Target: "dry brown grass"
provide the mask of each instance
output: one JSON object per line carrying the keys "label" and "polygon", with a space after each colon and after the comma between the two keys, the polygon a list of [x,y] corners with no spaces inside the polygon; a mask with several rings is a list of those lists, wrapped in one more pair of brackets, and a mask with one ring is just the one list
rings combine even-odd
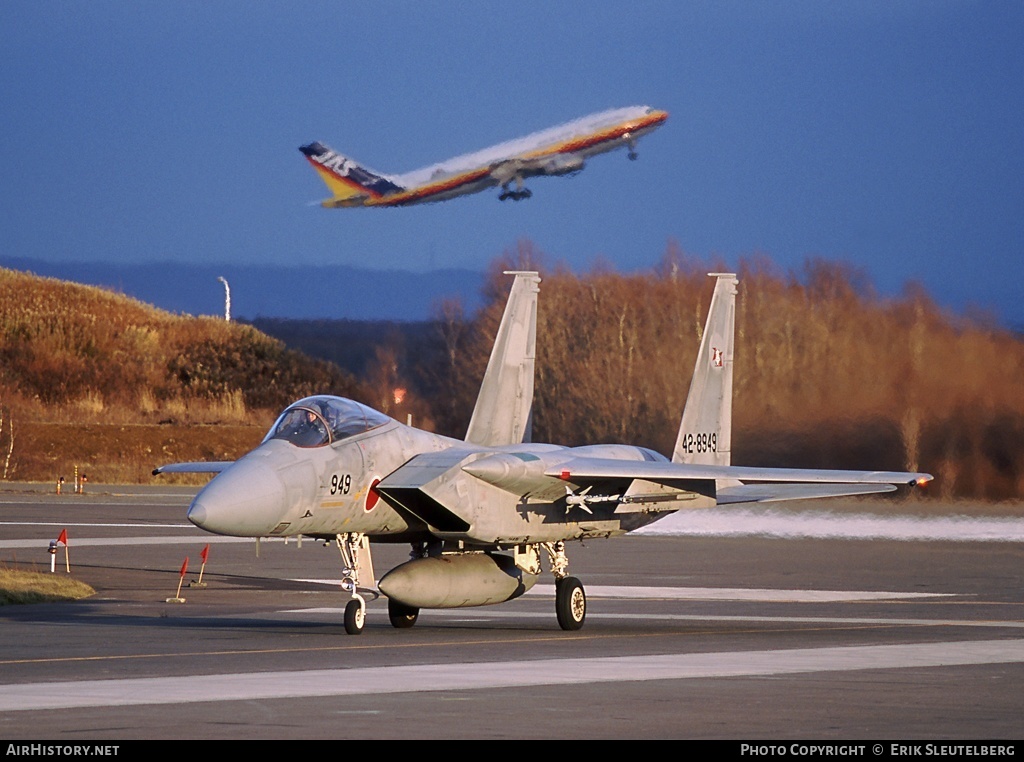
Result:
{"label": "dry brown grass", "polygon": [[42,573],[4,568],[0,568],[0,605],[8,605],[70,601],[85,598],[95,594],[95,590],[88,585],[65,574]]}
{"label": "dry brown grass", "polygon": [[262,423],[266,410],[278,410],[293,399],[316,391],[365,396],[355,379],[329,363],[311,360],[251,327],[214,318],[171,314],[109,291],[0,268],[0,402],[32,420],[90,423],[140,423],[171,419],[179,423]]}

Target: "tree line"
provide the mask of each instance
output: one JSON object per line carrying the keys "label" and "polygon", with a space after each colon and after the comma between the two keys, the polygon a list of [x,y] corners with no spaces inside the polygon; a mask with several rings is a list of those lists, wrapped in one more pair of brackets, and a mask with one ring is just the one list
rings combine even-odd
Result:
{"label": "tree line", "polygon": [[[991,320],[950,315],[939,308],[920,285],[908,284],[899,298],[880,298],[864,273],[847,264],[810,258],[799,271],[783,273],[764,257],[748,257],[739,261],[734,378],[733,462],[748,465],[929,471],[937,477],[932,492],[945,497],[1014,498],[1024,494],[1024,402],[1020,395],[1024,348],[1019,338]],[[439,430],[458,437],[464,433],[509,288],[506,269],[538,269],[541,274],[533,439],[571,445],[601,442],[628,442],[670,453],[675,438],[714,284],[706,273],[726,270],[724,263],[690,257],[671,243],[657,267],[643,273],[619,273],[601,263],[582,275],[550,265],[530,242],[522,242],[492,264],[482,311],[464,316],[456,303],[439,305],[434,343],[412,366],[398,368],[428,403],[428,414]]]}
{"label": "tree line", "polygon": [[[285,404],[310,393],[332,393],[360,400],[404,422],[460,438],[465,432],[511,282],[503,270],[536,269],[541,272],[533,440],[571,445],[620,441],[671,452],[714,284],[706,273],[727,270],[722,262],[692,257],[671,243],[657,266],[646,272],[620,273],[600,262],[582,274],[554,264],[526,240],[491,262],[481,310],[469,315],[455,299],[439,302],[430,325],[389,326],[375,346],[362,349],[358,377],[334,364],[309,358],[250,326],[168,313],[108,291],[0,269],[0,411],[7,423],[0,435],[0,466],[13,468],[8,447],[12,421],[244,423],[265,428]],[[798,271],[782,272],[765,257],[752,256],[739,261],[734,379],[733,459],[735,464],[927,471],[937,476],[931,492],[942,497],[1019,498],[1024,494],[1024,405],[1020,393],[1024,348],[1019,337],[988,319],[953,315],[941,310],[918,284],[909,284],[898,298],[881,298],[863,272],[849,265],[811,258]]]}

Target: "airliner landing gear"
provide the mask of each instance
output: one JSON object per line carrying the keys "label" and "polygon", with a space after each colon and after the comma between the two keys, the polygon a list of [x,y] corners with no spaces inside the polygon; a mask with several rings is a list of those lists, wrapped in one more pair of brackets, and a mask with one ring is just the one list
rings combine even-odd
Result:
{"label": "airliner landing gear", "polygon": [[532,192],[523,186],[523,179],[518,177],[514,179],[516,183],[516,190],[510,190],[509,187],[511,180],[502,184],[502,192],[499,196],[499,200],[503,201],[511,199],[516,201],[526,199],[532,197]]}
{"label": "airliner landing gear", "polygon": [[586,595],[582,584],[577,578],[567,576],[568,559],[565,553],[565,543],[560,541],[555,543],[544,543],[543,546],[548,553],[555,578],[555,605],[557,621],[562,629],[568,631],[579,630],[584,624],[586,613]]}
{"label": "airliner landing gear", "polygon": [[622,137],[628,144],[629,150],[627,155],[630,160],[634,161],[638,158],[638,154],[636,150],[636,141],[628,132]]}
{"label": "airliner landing gear", "polygon": [[366,605],[365,600],[358,592],[361,571],[367,574],[373,585],[373,572],[368,539],[364,534],[356,533],[337,534],[336,540],[344,566],[341,588],[352,596],[345,607],[344,622],[346,633],[356,635],[362,633],[365,623]]}
{"label": "airliner landing gear", "polygon": [[532,192],[528,189],[525,188],[518,191],[512,191],[506,190],[499,195],[499,200],[503,201],[511,199],[517,201],[526,199],[532,197]]}

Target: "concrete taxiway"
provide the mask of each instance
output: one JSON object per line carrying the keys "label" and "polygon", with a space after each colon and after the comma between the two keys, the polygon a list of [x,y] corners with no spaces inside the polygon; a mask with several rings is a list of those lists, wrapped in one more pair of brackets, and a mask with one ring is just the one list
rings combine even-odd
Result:
{"label": "concrete taxiway", "polygon": [[[950,520],[950,534],[886,538],[884,528],[863,539],[789,532],[785,537],[704,533],[630,537],[570,545],[570,569],[588,588],[588,620],[581,632],[562,632],[555,621],[550,575],[524,598],[497,607],[423,612],[415,628],[397,631],[388,624],[385,600],[371,600],[364,634],[345,636],[338,550],[314,542],[244,541],[207,535],[184,521],[193,487],[91,487],[88,495],[49,495],[47,488],[13,485],[0,491],[0,565],[49,572],[48,542],[67,529],[72,575],[97,589],[95,597],[74,603],[0,607],[0,737],[13,739],[407,738],[1017,739],[1024,735],[1024,541],[995,538],[963,540],[956,521],[1002,521],[1010,534],[1024,526],[1024,508],[1010,505],[966,518],[948,505],[854,502],[829,515],[833,527],[852,514]],[[199,576],[200,551],[211,543],[204,587],[183,587],[184,604],[166,603],[175,595],[183,559],[190,558],[186,584]],[[373,546],[377,576],[406,558],[407,547]],[[791,522],[833,505],[808,503],[785,516]]]}

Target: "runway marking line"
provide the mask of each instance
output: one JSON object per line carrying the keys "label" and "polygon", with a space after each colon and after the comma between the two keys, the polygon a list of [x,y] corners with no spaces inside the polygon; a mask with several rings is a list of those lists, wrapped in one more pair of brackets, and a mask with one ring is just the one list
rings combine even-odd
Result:
{"label": "runway marking line", "polygon": [[[677,630],[641,633],[590,633],[576,634],[560,633],[542,636],[423,642],[399,642],[265,649],[237,649],[223,650],[57,657],[0,660],[0,666],[32,664],[54,664],[157,659],[308,653],[319,653],[392,649],[404,650],[504,644],[613,640],[626,638],[630,640],[675,637],[739,636],[784,633],[827,632],[843,632],[863,630],[884,630],[908,625],[904,622],[876,623],[839,622],[839,626],[832,627],[820,626],[724,629],[708,629],[681,633]],[[750,617],[690,617],[656,617],[661,619],[668,618],[689,622],[721,620],[750,621]],[[638,615],[613,615],[603,614],[594,618],[636,620]],[[926,622],[918,626],[942,626]],[[783,618],[767,618],[763,621],[775,621]],[[490,620],[476,618],[477,623]],[[536,614],[547,618],[548,614]]]}
{"label": "runway marking line", "polygon": [[0,692],[0,712],[137,705],[161,705],[212,702],[462,691],[525,687],[724,678],[751,678],[818,673],[904,669],[941,668],[995,664],[1024,663],[1024,639],[864,646],[849,646],[755,651],[565,658],[495,662],[434,663],[417,665],[303,670],[8,684]]}

